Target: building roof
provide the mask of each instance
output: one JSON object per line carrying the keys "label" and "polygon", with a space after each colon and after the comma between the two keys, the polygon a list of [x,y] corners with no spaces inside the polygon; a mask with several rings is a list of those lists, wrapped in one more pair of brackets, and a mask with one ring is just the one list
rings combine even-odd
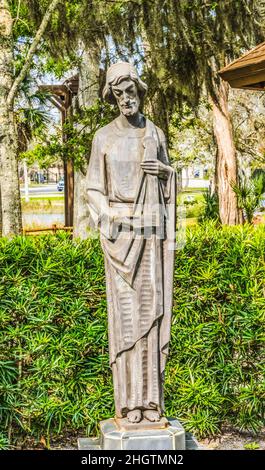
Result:
{"label": "building roof", "polygon": [[265,91],[265,42],[263,42],[240,57],[219,71],[220,76],[232,86],[230,87]]}

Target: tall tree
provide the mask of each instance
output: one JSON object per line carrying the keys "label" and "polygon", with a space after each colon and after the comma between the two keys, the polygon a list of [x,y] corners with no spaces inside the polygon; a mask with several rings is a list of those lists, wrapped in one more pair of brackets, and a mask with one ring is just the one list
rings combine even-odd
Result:
{"label": "tall tree", "polygon": [[149,0],[142,0],[144,28],[150,44],[154,62],[158,63],[162,72],[157,79],[163,84],[163,93],[172,100],[172,93],[176,103],[180,96],[195,106],[205,89],[212,105],[214,133],[218,150],[216,166],[216,183],[219,199],[220,219],[225,224],[235,224],[241,222],[241,215],[237,205],[236,197],[230,183],[237,178],[237,165],[235,147],[233,141],[232,123],[228,109],[228,88],[218,76],[218,70],[230,61],[242,53],[242,50],[252,46],[262,39],[262,32],[258,21],[260,13],[258,0],[228,0],[221,2],[202,0],[181,0],[177,2],[173,0],[156,0],[151,11]]}
{"label": "tall tree", "polygon": [[[73,101],[75,116],[75,128],[82,130],[83,135],[95,133],[95,120],[88,109],[95,104],[95,115],[100,121],[105,122],[105,111],[100,112],[100,105],[96,103],[102,84],[102,75],[98,66],[104,62],[104,55],[107,64],[110,57],[109,51],[110,37],[115,38],[117,48],[122,44],[122,37],[119,32],[120,28],[120,8],[124,1],[112,2],[105,0],[67,0],[59,6],[59,16],[53,23],[51,31],[46,31],[45,39],[48,52],[50,56],[48,63],[54,71],[58,68],[58,63],[62,63],[62,56],[69,59],[69,68],[75,66],[79,73],[79,90],[77,98]],[[87,139],[87,148],[81,164],[72,145],[78,145],[73,132],[65,144],[66,158],[74,158],[75,163],[74,206],[74,237],[86,238],[88,234],[89,215],[84,184],[90,150],[89,143],[90,138]],[[38,18],[43,14],[44,3],[34,0],[25,0],[31,6],[30,13],[34,24],[38,25]],[[83,146],[80,140],[79,151]],[[91,125],[88,123],[91,117]],[[80,114],[80,120],[77,119]]]}
{"label": "tall tree", "polygon": [[[219,198],[220,218],[224,224],[235,224],[241,222],[241,213],[237,205],[236,197],[230,183],[237,180],[237,163],[235,147],[233,141],[233,129],[228,106],[228,88],[218,76],[218,70],[231,60],[262,39],[262,28],[258,22],[261,15],[260,1],[256,0],[228,0],[221,2],[209,0],[79,0],[65,1],[60,6],[60,15],[54,23],[50,42],[52,53],[58,56],[58,45],[60,40],[60,51],[77,52],[80,37],[92,55],[95,49],[102,51],[101,59],[107,63],[119,58],[126,59],[130,56],[136,61],[142,62],[144,77],[149,86],[149,102],[146,109],[169,136],[170,121],[177,108],[181,108],[183,102],[187,101],[189,105],[196,107],[202,94],[208,94],[212,109],[214,132],[217,148],[215,183]],[[34,0],[28,0],[33,6],[32,11],[37,17],[44,3]],[[113,46],[109,52],[110,42]]]}
{"label": "tall tree", "polygon": [[13,105],[8,104],[8,96],[13,84],[13,64],[14,66],[12,29],[13,21],[8,0],[0,0],[0,176],[1,198],[2,226],[2,235],[11,235],[20,233],[21,229],[21,214],[19,188],[17,165],[17,144]]}
{"label": "tall tree", "polygon": [[[53,12],[61,0],[52,0],[49,4],[25,57],[24,62],[17,76],[14,75],[14,68],[15,60],[14,56],[15,42],[13,31],[14,20],[12,16],[12,2],[5,0],[0,0],[0,176],[1,198],[2,226],[2,236],[12,236],[20,233],[22,229],[19,184],[17,162],[18,142],[14,111],[14,100],[19,90],[21,84],[29,71],[33,57],[42,38]],[[19,18],[19,10],[16,17]]]}
{"label": "tall tree", "polygon": [[[82,113],[82,109],[93,105],[99,97],[99,60],[96,59],[95,55],[91,55],[84,45],[83,46],[82,61],[79,68],[79,89],[78,96],[74,104],[77,112]],[[86,187],[85,189],[87,165],[84,160],[84,164],[78,169],[76,169],[74,179],[74,230],[73,234],[74,238],[86,239],[88,237],[89,221],[89,213],[86,194]]]}
{"label": "tall tree", "polygon": [[227,84],[221,78],[217,93],[211,96],[213,115],[213,126],[215,138],[217,146],[215,172],[215,177],[216,193],[218,194],[219,210],[219,216],[222,224],[235,225],[243,222],[242,213],[238,205],[237,198],[232,186],[232,181],[238,181],[238,165],[233,135],[231,117],[228,108],[228,97],[229,89]]}

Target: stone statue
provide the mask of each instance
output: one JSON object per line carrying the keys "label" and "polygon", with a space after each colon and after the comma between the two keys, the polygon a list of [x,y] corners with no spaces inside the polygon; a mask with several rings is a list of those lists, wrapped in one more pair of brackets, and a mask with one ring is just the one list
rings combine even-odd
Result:
{"label": "stone statue", "polygon": [[97,131],[93,141],[86,182],[90,214],[94,224],[100,229],[102,249],[104,253],[107,291],[110,362],[113,375],[116,418],[127,418],[130,423],[139,423],[140,421],[159,422],[163,413],[163,378],[170,336],[174,255],[175,217],[175,173],[169,164],[165,137],[162,131],[140,113],[139,109],[147,89],[132,64],[125,62],[117,62],[108,69],[105,87],[103,93],[105,99],[112,103],[117,103],[120,115],[109,124]]}

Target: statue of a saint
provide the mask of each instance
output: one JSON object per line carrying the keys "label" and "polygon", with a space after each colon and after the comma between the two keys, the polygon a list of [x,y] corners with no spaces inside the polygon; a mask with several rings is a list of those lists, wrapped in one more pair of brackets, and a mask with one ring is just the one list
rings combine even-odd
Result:
{"label": "statue of a saint", "polygon": [[165,137],[162,131],[140,113],[139,108],[147,88],[131,63],[119,62],[108,68],[105,88],[103,93],[105,99],[112,103],[117,103],[121,114],[109,124],[97,131],[94,138],[87,176],[87,185],[90,214],[101,233],[101,242],[105,260],[107,292],[110,362],[113,375],[116,415],[117,418],[128,418],[130,423],[138,423],[144,418],[150,421],[159,421],[163,412],[163,378],[170,336],[174,258],[175,212],[175,173],[169,164]]}

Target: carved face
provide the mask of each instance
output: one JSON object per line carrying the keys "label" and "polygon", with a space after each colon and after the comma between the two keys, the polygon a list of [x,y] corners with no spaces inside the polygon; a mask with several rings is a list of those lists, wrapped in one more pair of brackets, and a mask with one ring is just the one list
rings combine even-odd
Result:
{"label": "carved face", "polygon": [[136,114],[139,110],[140,100],[135,82],[130,79],[123,79],[118,85],[112,86],[112,92],[115,97],[120,111],[123,115],[128,116],[132,116]]}

